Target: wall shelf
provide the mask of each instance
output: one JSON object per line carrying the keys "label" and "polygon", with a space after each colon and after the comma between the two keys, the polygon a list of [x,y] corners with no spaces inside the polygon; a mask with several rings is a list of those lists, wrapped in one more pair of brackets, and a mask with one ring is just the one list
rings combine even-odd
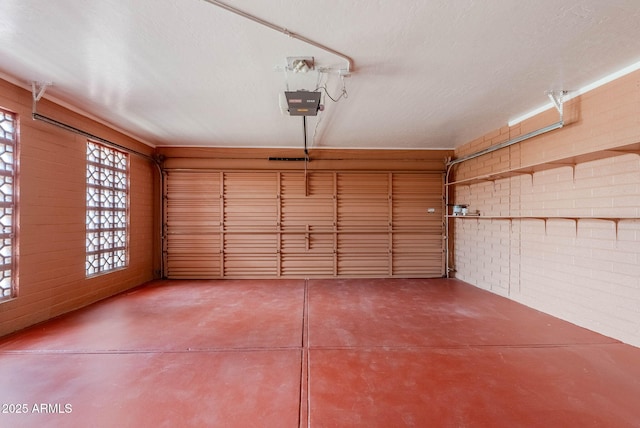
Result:
{"label": "wall shelf", "polygon": [[[533,175],[538,172],[563,167],[571,167],[575,178],[575,169],[577,164],[629,154],[640,155],[640,142],[572,156],[553,159],[547,161],[525,165],[478,176],[461,179],[445,183],[445,188],[452,186],[467,186],[487,182],[494,182],[498,180],[524,175],[530,175],[533,180]],[[544,222],[546,235],[548,221],[557,219],[574,221],[577,235],[579,220],[588,220],[611,221],[615,226],[616,240],[618,237],[619,221],[638,221],[640,218],[632,217],[595,216],[485,216],[469,215],[465,216],[455,215],[445,215],[447,219],[454,219],[499,220],[540,220]],[[449,200],[447,195],[446,200],[447,205]]]}
{"label": "wall shelf", "polygon": [[447,215],[446,218],[473,220],[471,219],[480,220],[539,220],[544,221],[546,234],[547,222],[550,220],[570,220],[575,222],[576,235],[578,231],[578,224],[580,220],[595,221],[610,221],[615,224],[616,240],[618,236],[618,226],[620,221],[640,221],[640,217],[623,217],[601,216],[481,216],[473,215],[469,216],[459,215]]}
{"label": "wall shelf", "polygon": [[568,157],[512,168],[505,170],[479,176],[457,180],[445,184],[446,186],[465,185],[470,185],[485,182],[494,181],[521,175],[532,175],[537,172],[562,167],[570,167],[574,168],[578,164],[622,155],[631,153],[640,155],[640,142],[632,144]]}

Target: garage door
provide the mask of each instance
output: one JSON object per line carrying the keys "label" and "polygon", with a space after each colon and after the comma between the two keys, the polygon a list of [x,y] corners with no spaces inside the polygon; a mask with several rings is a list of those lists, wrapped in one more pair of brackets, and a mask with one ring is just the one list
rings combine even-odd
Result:
{"label": "garage door", "polygon": [[257,171],[253,172],[167,171],[165,175],[165,276],[169,278],[244,278],[395,277],[439,277],[444,275],[443,241],[442,173],[342,172]]}

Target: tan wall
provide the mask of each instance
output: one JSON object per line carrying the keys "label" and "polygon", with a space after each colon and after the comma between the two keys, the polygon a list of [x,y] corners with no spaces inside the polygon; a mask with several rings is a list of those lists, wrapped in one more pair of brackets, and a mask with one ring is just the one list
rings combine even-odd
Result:
{"label": "tan wall", "polygon": [[[158,246],[154,209],[158,204],[157,174],[147,160],[134,156],[130,156],[130,222],[130,261],[127,269],[89,279],[85,279],[85,168],[86,138],[31,119],[31,96],[30,92],[0,80],[0,106],[17,114],[19,119],[19,191],[18,278],[19,288],[17,298],[0,303],[0,336],[78,308],[143,283],[153,278],[155,270],[159,269],[154,245]],[[104,126],[44,100],[38,106],[39,113],[49,116],[116,143],[150,153],[152,149]]]}
{"label": "tan wall", "polygon": [[[468,180],[478,176],[558,160],[556,165],[534,167],[531,174],[516,175],[510,178],[486,177],[495,179],[452,186],[455,202],[469,204],[471,210],[479,210],[483,216],[517,217],[512,219],[452,219],[455,276],[469,282],[585,327],[640,347],[640,169],[640,73],[636,72],[568,102],[565,106],[567,127],[461,164],[454,172],[454,180]],[[512,128],[503,128],[461,147],[455,154],[459,157],[558,121],[557,111],[551,110]],[[523,219],[517,216],[541,217]]]}

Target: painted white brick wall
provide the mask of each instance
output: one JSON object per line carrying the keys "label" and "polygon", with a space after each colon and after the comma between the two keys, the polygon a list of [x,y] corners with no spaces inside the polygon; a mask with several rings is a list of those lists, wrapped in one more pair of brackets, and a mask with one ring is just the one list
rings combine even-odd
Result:
{"label": "painted white brick wall", "polygon": [[[623,219],[618,223],[606,220],[584,220],[550,219],[546,222],[536,219],[466,219],[454,219],[454,265],[456,277],[488,290],[635,346],[640,346],[640,220]],[[564,166],[538,173],[455,188],[455,202],[469,204],[469,208],[490,216],[567,216],[640,217],[640,156],[632,153],[571,166]]]}

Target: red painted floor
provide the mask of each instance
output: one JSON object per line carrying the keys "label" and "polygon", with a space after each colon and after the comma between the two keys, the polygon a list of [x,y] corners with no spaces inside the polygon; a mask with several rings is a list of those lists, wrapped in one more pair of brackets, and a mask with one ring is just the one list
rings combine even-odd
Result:
{"label": "red painted floor", "polygon": [[533,310],[455,280],[352,280],[220,281],[160,281],[0,340],[0,427],[370,427],[640,427],[640,350]]}

